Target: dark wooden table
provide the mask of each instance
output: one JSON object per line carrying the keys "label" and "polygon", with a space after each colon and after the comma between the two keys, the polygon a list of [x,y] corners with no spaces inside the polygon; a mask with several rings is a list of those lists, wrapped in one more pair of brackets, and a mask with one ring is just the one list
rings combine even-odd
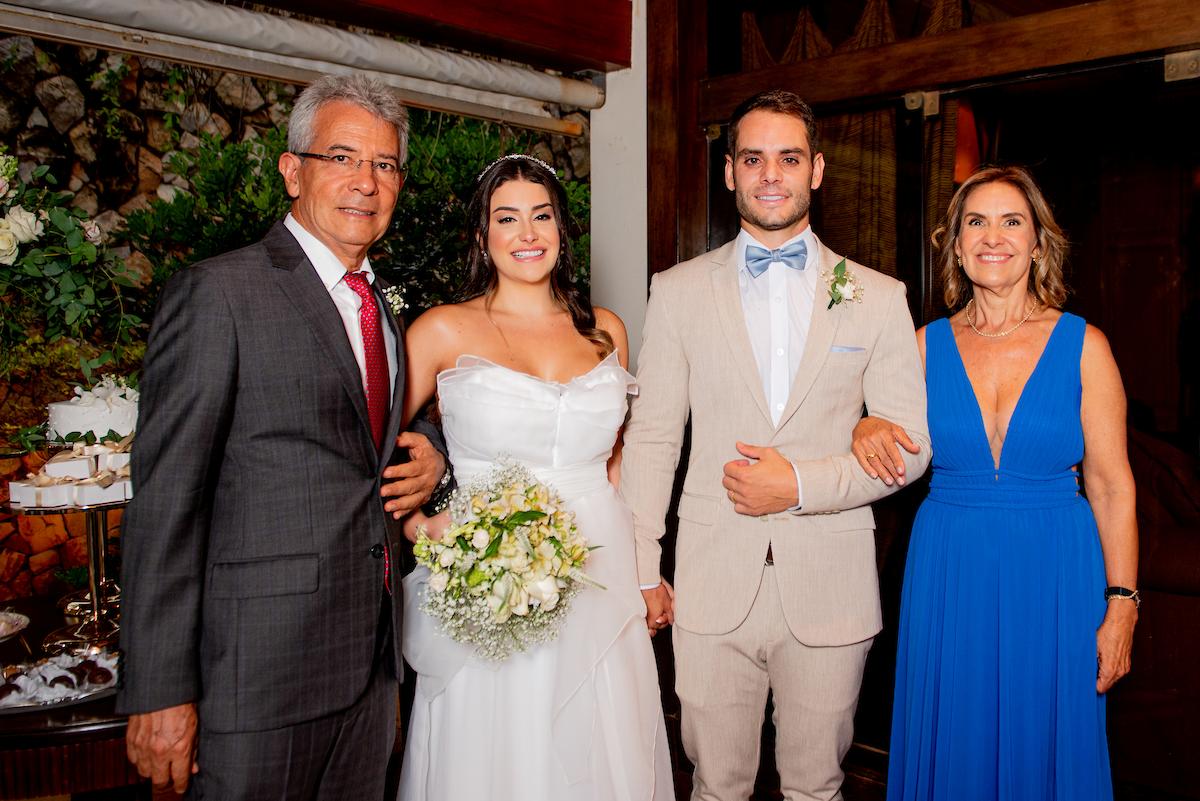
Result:
{"label": "dark wooden table", "polygon": [[[31,798],[50,795],[88,792],[143,783],[126,759],[124,741],[126,717],[115,712],[115,696],[109,695],[98,699],[54,709],[0,714],[0,798]],[[28,616],[31,622],[25,631],[0,645],[0,665],[28,662],[43,657],[41,642],[45,634],[64,625],[54,599],[24,599],[6,604],[7,608]],[[145,783],[141,797],[151,799],[150,785]]]}

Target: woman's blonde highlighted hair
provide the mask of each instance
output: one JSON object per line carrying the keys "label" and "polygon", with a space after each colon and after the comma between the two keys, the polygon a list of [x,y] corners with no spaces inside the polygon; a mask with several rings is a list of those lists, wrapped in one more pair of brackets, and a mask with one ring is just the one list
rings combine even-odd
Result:
{"label": "woman's blonde highlighted hair", "polygon": [[1001,182],[1014,187],[1023,195],[1032,213],[1039,257],[1034,260],[1029,276],[1029,291],[1039,303],[1047,307],[1062,308],[1068,293],[1062,270],[1069,244],[1037,183],[1026,168],[1018,166],[985,166],[977,169],[958,189],[950,202],[944,222],[934,230],[930,240],[938,251],[938,269],[942,277],[945,305],[954,312],[972,298],[971,282],[956,258],[955,245],[961,234],[966,200],[975,189],[988,183]]}

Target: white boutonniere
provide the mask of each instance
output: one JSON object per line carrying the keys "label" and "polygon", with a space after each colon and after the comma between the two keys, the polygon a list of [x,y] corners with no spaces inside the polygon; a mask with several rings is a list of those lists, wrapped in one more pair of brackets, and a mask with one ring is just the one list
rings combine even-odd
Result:
{"label": "white boutonniere", "polygon": [[828,285],[828,293],[830,298],[827,308],[828,309],[847,300],[854,302],[861,302],[863,294],[863,288],[854,274],[847,269],[844,257],[835,267],[832,272],[826,271],[821,275]]}
{"label": "white boutonniere", "polygon": [[382,291],[384,298],[393,315],[398,317],[402,316],[403,311],[409,307],[404,297],[404,291],[402,287],[396,286],[387,286]]}

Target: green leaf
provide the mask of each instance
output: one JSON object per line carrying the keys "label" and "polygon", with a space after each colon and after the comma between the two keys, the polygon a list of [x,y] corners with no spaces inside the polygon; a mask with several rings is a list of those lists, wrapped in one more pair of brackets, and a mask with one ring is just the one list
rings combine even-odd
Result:
{"label": "green leaf", "polygon": [[85,310],[83,306],[76,302],[72,302],[67,306],[64,319],[67,325],[73,325],[80,317]]}
{"label": "green leaf", "polygon": [[487,580],[488,576],[487,572],[476,567],[468,574],[467,581],[468,587],[475,587]]}
{"label": "green leaf", "polygon": [[68,235],[73,231],[78,230],[77,224],[74,218],[64,209],[60,207],[56,207],[49,210],[49,215],[51,223],[64,235]]}
{"label": "green leaf", "polygon": [[492,538],[484,552],[483,557],[485,559],[493,557],[497,554],[503,538],[503,534],[497,534]]}
{"label": "green leaf", "polygon": [[544,512],[533,510],[515,512],[507,517],[502,524],[506,530],[511,530],[515,528],[543,518],[548,515]]}
{"label": "green leaf", "polygon": [[460,549],[465,552],[469,551],[471,546],[466,538],[462,535],[458,535],[456,538],[456,542]]}

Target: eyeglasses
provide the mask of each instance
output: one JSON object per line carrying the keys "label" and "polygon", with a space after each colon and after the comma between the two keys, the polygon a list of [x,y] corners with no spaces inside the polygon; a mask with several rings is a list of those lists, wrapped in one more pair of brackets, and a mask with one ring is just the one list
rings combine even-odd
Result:
{"label": "eyeglasses", "polygon": [[398,180],[408,169],[389,160],[379,161],[368,159],[355,159],[345,154],[338,154],[330,155],[308,152],[294,152],[294,155],[304,158],[312,158],[331,165],[348,173],[352,171],[357,172],[364,163],[370,165],[373,172],[384,178]]}

